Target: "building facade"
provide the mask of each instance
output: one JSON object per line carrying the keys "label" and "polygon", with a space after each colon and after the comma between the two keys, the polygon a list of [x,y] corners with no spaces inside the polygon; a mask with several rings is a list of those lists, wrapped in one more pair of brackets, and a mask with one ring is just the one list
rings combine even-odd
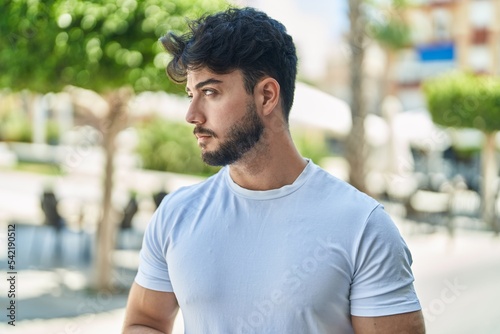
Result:
{"label": "building facade", "polygon": [[480,74],[500,75],[500,0],[415,0],[405,14],[407,20],[411,27],[412,37],[412,44],[408,49],[401,52],[399,62],[394,74],[394,79],[398,84],[400,98],[408,109],[425,105],[423,97],[420,91],[420,85],[426,79],[454,69],[458,69]]}

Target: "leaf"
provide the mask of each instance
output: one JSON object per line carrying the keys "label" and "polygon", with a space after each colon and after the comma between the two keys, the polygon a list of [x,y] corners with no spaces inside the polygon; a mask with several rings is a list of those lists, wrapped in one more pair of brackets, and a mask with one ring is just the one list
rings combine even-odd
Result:
{"label": "leaf", "polygon": [[227,7],[227,3],[223,0],[206,1],[202,0],[105,0],[96,1],[75,0],[20,0],[6,2],[0,5],[2,15],[0,41],[0,88],[8,87],[14,90],[27,89],[43,93],[62,90],[66,85],[72,85],[102,93],[124,86],[131,86],[135,91],[158,90],[178,93],[182,93],[183,89],[168,79],[163,68],[158,67],[157,55],[164,53],[163,49],[157,46],[159,37],[171,30],[180,31],[186,29],[187,23],[184,17],[196,17],[200,14],[216,11]]}
{"label": "leaf", "polygon": [[435,123],[448,127],[463,128],[475,128],[485,132],[494,132],[500,130],[500,78],[489,76],[478,76],[470,73],[458,72],[453,72],[426,81],[423,86],[428,108]]}

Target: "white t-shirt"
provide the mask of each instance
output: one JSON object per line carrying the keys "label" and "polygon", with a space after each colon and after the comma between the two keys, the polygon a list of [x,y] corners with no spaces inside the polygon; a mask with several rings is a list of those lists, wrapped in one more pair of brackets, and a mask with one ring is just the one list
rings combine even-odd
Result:
{"label": "white t-shirt", "polygon": [[349,316],[380,316],[416,311],[421,308],[413,287],[410,253],[397,228],[378,202],[329,174],[310,161],[302,173],[293,184],[269,191],[253,191],[242,188],[232,181],[228,167],[200,184],[183,188],[167,196],[153,216],[145,234],[136,283],[151,290],[174,292],[182,311],[186,333],[285,333],[290,334],[353,333]]}

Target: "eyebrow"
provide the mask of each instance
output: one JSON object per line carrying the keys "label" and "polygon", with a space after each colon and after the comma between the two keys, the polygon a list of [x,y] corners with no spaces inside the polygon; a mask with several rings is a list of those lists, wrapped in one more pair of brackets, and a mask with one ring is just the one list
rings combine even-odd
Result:
{"label": "eyebrow", "polygon": [[[195,85],[195,89],[199,89],[206,85],[213,84],[217,84],[222,83],[222,81],[217,79],[211,78],[208,79],[200,82]],[[186,91],[188,92],[191,90],[187,87],[186,86]]]}

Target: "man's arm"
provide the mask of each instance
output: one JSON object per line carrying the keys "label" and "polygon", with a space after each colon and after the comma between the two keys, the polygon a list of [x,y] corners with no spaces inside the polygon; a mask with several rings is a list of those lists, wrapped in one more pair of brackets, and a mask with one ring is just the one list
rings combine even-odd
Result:
{"label": "man's arm", "polygon": [[128,300],[124,324],[123,334],[131,334],[135,333],[148,334],[171,334],[175,318],[179,307],[174,293],[170,292],[163,292],[147,289],[134,282],[131,288]]}
{"label": "man's arm", "polygon": [[355,334],[425,334],[425,326],[423,316],[421,311],[386,316],[374,317],[366,317],[352,316],[351,318]]}

